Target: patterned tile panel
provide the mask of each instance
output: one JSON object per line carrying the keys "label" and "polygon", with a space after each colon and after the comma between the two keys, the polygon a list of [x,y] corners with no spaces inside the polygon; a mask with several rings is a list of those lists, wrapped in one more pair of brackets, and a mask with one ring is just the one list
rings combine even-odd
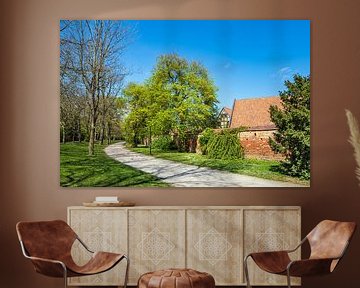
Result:
{"label": "patterned tile panel", "polygon": [[[80,210],[71,211],[69,215],[69,224],[89,248],[94,251],[103,251],[121,253],[127,253],[127,217],[125,209],[108,210],[104,209],[84,209]],[[124,279],[125,267],[125,261],[123,261],[111,270],[107,272],[91,276],[69,278],[69,285],[122,285]],[[75,242],[72,251],[73,259],[80,265],[86,263],[91,256],[82,246],[79,242]]]}
{"label": "patterned tile panel", "polygon": [[212,228],[206,233],[200,233],[200,238],[198,242],[193,246],[199,253],[199,260],[205,260],[209,262],[213,266],[218,262],[227,260],[227,255],[229,251],[232,247],[231,243],[227,240],[228,236],[227,233],[219,233],[216,229]]}
{"label": "patterned tile panel", "polygon": [[[299,210],[268,210],[244,210],[244,243],[245,255],[254,252],[269,251],[284,250],[294,248],[299,244],[301,240],[299,220],[300,218]],[[286,277],[267,273],[258,268],[250,258],[249,261],[249,271],[250,281],[252,285],[274,285],[278,284],[282,285],[286,285]],[[294,253],[293,258],[300,259],[301,254],[299,249],[299,252]],[[294,284],[300,284],[299,279],[293,277],[292,282]]]}
{"label": "patterned tile panel", "polygon": [[171,241],[169,232],[161,232],[158,228],[154,228],[151,232],[143,232],[141,242],[136,246],[140,249],[141,253],[141,259],[146,261],[150,261],[156,265],[163,261],[170,261],[170,255],[171,251],[175,248],[175,244]]}
{"label": "patterned tile panel", "polygon": [[239,285],[242,281],[242,242],[242,215],[241,210],[187,210],[187,266],[200,271],[205,271],[213,275],[217,285]]}
{"label": "patterned tile panel", "polygon": [[140,275],[146,272],[169,268],[185,268],[185,210],[153,210],[145,209],[143,210],[129,210],[129,219],[132,219],[129,225],[129,255],[131,260],[130,283],[136,284]]}

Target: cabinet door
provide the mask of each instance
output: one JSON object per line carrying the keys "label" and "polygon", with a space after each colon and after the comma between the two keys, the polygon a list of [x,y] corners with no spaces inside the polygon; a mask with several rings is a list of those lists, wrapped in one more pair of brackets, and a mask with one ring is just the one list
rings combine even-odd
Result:
{"label": "cabinet door", "polygon": [[[69,209],[68,220],[69,224],[89,248],[94,251],[102,251],[119,253],[123,253],[127,254],[127,217],[125,209]],[[69,284],[72,285],[122,285],[124,280],[126,261],[121,261],[117,266],[106,272],[91,276],[69,278]],[[88,261],[90,257],[88,253],[77,240],[73,246],[72,253],[73,257],[76,263],[84,264]]]}
{"label": "cabinet door", "polygon": [[243,282],[242,277],[242,265],[243,261],[242,246],[242,210],[223,210],[219,209],[213,210],[187,210],[187,266],[196,270],[208,272],[214,276],[217,285],[238,285]]}
{"label": "cabinet door", "polygon": [[[253,210],[249,209],[244,211],[244,254],[246,255],[252,252],[272,251],[279,250],[285,250],[294,248],[301,242],[300,219],[300,209],[261,209]],[[250,283],[253,285],[287,285],[286,277],[267,273],[258,268],[252,259],[248,259]],[[300,248],[296,253],[292,253],[291,258],[300,259],[301,255]],[[299,278],[292,278],[292,284],[297,285],[301,284]]]}
{"label": "cabinet door", "polygon": [[131,266],[129,278],[130,284],[136,284],[140,275],[146,272],[169,268],[185,268],[185,210],[144,209],[129,210],[129,254],[131,261]]}

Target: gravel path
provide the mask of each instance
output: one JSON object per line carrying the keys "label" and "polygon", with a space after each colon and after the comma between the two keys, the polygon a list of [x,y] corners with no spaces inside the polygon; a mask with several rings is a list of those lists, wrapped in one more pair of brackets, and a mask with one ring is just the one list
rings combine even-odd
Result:
{"label": "gravel path", "polygon": [[133,152],[125,148],[123,141],[115,144],[110,145],[105,149],[105,153],[112,158],[122,163],[153,175],[159,178],[163,181],[177,187],[305,187],[303,186],[287,182],[275,181],[249,176],[223,171],[216,170],[208,168],[185,164],[173,161],[157,158],[139,153]]}

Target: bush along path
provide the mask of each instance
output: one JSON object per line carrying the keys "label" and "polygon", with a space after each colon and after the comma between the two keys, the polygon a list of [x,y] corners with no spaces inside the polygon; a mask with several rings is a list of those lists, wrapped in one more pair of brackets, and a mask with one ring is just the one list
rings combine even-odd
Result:
{"label": "bush along path", "polygon": [[172,186],[179,187],[304,187],[304,186],[292,183],[270,180],[223,171],[216,170],[204,167],[195,166],[158,158],[130,151],[124,146],[125,142],[118,142],[120,143],[113,144],[105,148],[105,153],[112,158],[124,164],[153,175]]}

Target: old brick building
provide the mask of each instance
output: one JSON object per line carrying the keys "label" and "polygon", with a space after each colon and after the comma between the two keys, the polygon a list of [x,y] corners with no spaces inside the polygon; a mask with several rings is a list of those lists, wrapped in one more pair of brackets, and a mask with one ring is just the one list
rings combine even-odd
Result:
{"label": "old brick building", "polygon": [[231,109],[227,107],[223,107],[220,112],[218,116],[219,125],[220,127],[218,128],[229,128],[230,124],[230,122],[232,111]]}
{"label": "old brick building", "polygon": [[275,105],[281,108],[281,101],[279,96],[272,96],[274,97],[269,97],[245,99],[236,99],[233,105],[232,114],[230,120],[230,128],[247,127],[246,131],[239,133],[240,140],[245,150],[245,155],[250,158],[273,159],[282,159],[282,156],[274,153],[268,143],[269,137],[273,137],[273,134],[276,130],[275,124],[271,122],[270,117],[269,109],[271,105]]}

